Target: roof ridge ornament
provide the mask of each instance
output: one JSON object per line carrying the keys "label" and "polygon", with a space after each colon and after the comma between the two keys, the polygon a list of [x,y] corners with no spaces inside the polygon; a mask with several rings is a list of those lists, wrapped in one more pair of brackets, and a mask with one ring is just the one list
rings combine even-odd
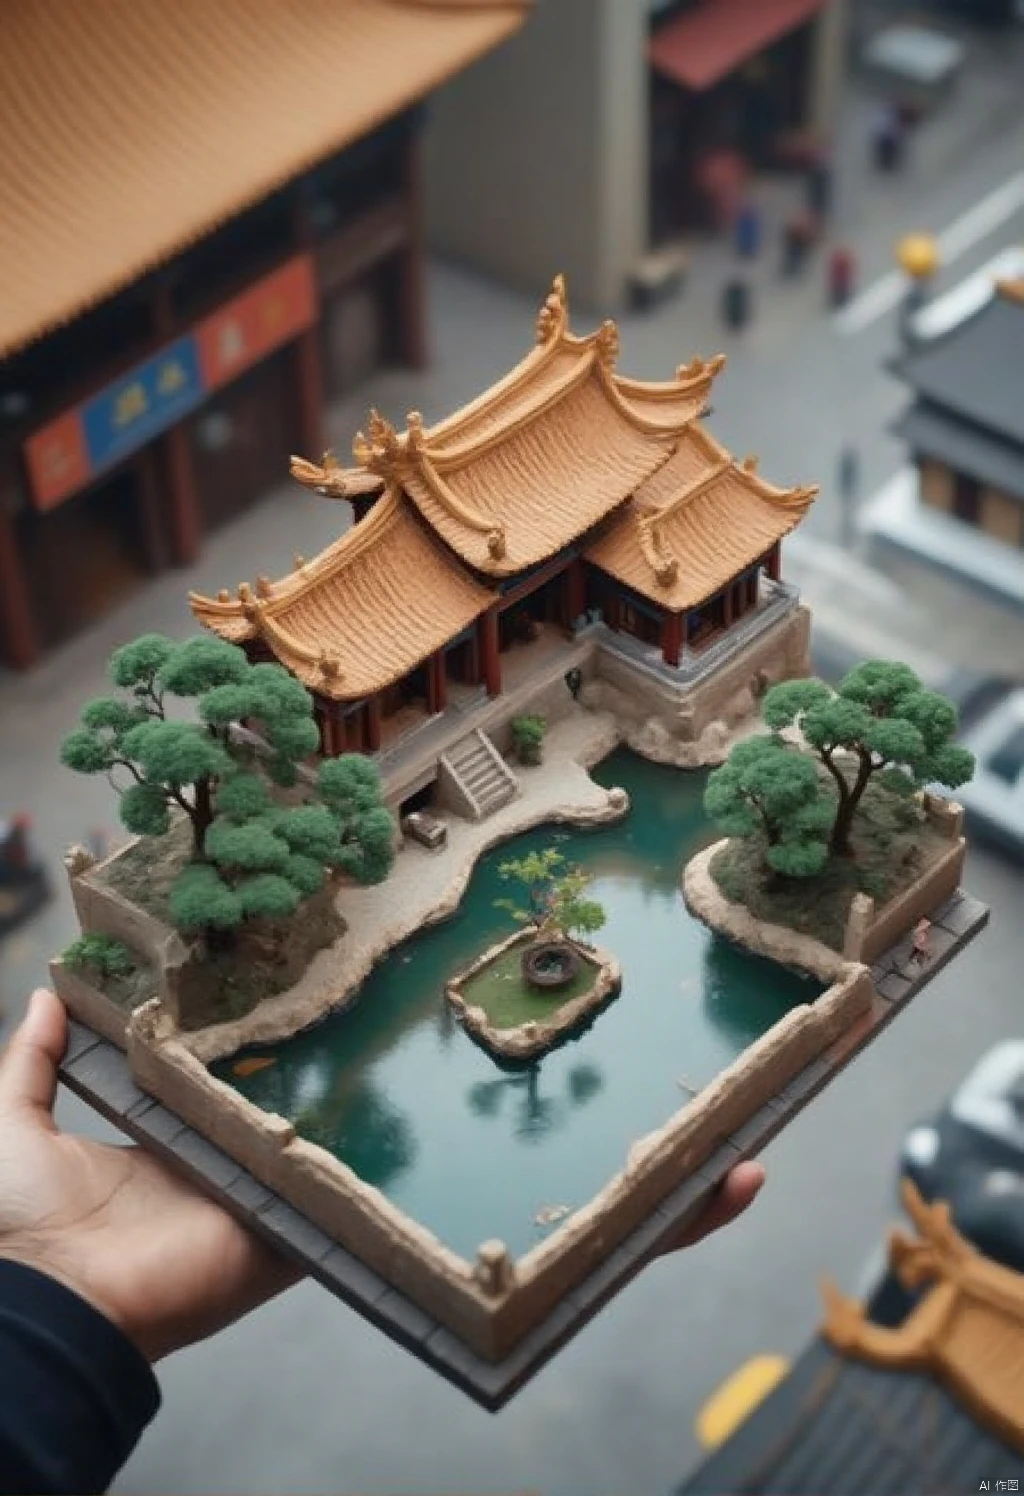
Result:
{"label": "roof ridge ornament", "polygon": [[536,342],[540,345],[546,345],[557,341],[564,333],[568,324],[568,304],[565,278],[561,273],[554,277],[551,288],[541,307],[536,320]]}
{"label": "roof ridge ornament", "polygon": [[349,496],[343,469],[334,454],[329,450],[324,453],[319,465],[294,455],[289,458],[290,475],[304,487],[311,488],[325,497],[342,498]]}
{"label": "roof ridge ornament", "polygon": [[424,423],[422,413],[417,410],[411,410],[406,417],[407,429],[405,443],[408,451],[415,454],[425,450]]}
{"label": "roof ridge ornament", "polygon": [[610,372],[613,368],[620,352],[620,342],[618,326],[613,319],[606,319],[601,325],[595,337],[595,349],[597,357],[602,366]]}
{"label": "roof ridge ornament", "polygon": [[642,553],[660,585],[670,588],[678,578],[679,563],[677,558],[666,554],[663,539],[656,527],[657,514],[643,515],[637,514],[638,537]]}
{"label": "roof ridge ornament", "polygon": [[401,443],[394,426],[382,416],[376,408],[371,408],[368,420],[368,437],[361,430],[357,432],[352,445],[353,454],[357,462],[369,471],[386,478],[390,476],[399,463],[401,456]]}

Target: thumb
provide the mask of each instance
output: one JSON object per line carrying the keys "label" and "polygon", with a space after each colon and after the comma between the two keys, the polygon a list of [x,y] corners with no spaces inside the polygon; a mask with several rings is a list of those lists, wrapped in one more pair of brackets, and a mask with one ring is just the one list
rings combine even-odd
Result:
{"label": "thumb", "polygon": [[29,1110],[49,1127],[53,1126],[51,1114],[57,1085],[57,1069],[63,1057],[67,1043],[66,1015],[63,1006],[52,993],[39,988],[32,994],[26,1016],[14,1033],[0,1060],[0,1111]]}

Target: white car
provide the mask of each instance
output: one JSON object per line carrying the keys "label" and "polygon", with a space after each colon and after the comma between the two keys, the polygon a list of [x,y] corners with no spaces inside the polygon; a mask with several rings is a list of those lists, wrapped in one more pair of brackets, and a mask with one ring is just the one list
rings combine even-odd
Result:
{"label": "white car", "polygon": [[964,806],[971,831],[999,846],[1005,853],[1024,862],[1024,687],[1010,691],[961,733],[961,741],[976,757],[976,770],[973,780],[956,791],[956,798]]}

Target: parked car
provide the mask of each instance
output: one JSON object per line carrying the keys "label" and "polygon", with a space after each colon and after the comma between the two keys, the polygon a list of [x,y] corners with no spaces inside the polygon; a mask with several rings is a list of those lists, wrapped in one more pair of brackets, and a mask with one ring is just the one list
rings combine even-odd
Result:
{"label": "parked car", "polygon": [[50,897],[49,883],[43,864],[33,855],[30,843],[30,825],[27,817],[17,816],[8,820],[0,820],[0,937],[27,918]]}
{"label": "parked car", "polygon": [[957,790],[957,798],[964,806],[972,835],[991,844],[1015,860],[1024,863],[1024,687],[1004,692],[971,722],[963,725],[960,739],[975,756],[977,765],[973,781]]}

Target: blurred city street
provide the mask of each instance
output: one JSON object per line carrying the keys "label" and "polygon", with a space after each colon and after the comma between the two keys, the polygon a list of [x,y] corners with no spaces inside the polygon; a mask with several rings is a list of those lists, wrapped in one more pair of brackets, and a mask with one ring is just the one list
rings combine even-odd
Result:
{"label": "blurred city street", "polygon": [[[966,887],[993,907],[991,930],[768,1149],[768,1185],[747,1218],[700,1247],[651,1267],[497,1417],[482,1412],[315,1285],[305,1283],[215,1340],[171,1359],[160,1369],[165,1405],[114,1489],[145,1492],[483,1491],[542,1490],[549,1496],[668,1490],[699,1459],[693,1418],[713,1387],[757,1352],[795,1353],[820,1320],[819,1276],[827,1271],[853,1289],[893,1212],[897,1153],[908,1126],[935,1108],[989,1044],[1019,1034],[1021,872],[983,851],[971,850]],[[935,290],[953,286],[1024,236],[1024,194],[971,219],[972,210],[1017,178],[1024,155],[1024,107],[1010,62],[994,60],[950,110],[960,127],[935,142],[924,133],[904,175],[876,180],[865,171],[867,106],[854,99],[848,112],[833,240],[852,247],[858,265],[857,312],[837,315],[826,307],[824,251],[796,281],[779,278],[774,234],[753,270],[757,312],[746,331],[728,332],[719,319],[722,285],[737,268],[729,245],[695,245],[685,289],[655,310],[619,318],[624,373],[658,380],[697,354],[727,353],[709,425],[739,455],[754,453],[772,483],[820,483],[822,493],[800,535],[783,547],[783,574],[798,583],[824,626],[863,653],[906,658],[923,672],[949,664],[1024,676],[1024,616],[1015,627],[984,600],[952,594],[940,579],[908,598],[839,544],[846,533],[835,473],[844,446],[859,454],[861,498],[870,499],[907,461],[888,428],[907,398],[882,365],[898,346],[898,296],[889,295],[896,242],[905,232],[958,230]],[[117,836],[114,802],[103,780],[75,779],[56,764],[57,746],[82,701],[101,690],[105,659],[115,645],[143,631],[191,632],[185,595],[288,570],[294,551],[312,555],[348,524],[348,507],[286,484],[210,539],[197,566],[153,580],[116,612],[23,675],[0,674],[0,806],[28,814],[57,888],[54,903],[0,946],[0,1036],[6,1037],[30,989],[74,931],[59,858],[67,845],[99,832]],[[433,367],[380,374],[330,415],[331,444],[343,461],[370,405],[398,421],[412,408],[434,421],[495,379],[522,353],[538,297],[506,290],[449,264],[432,264]],[[57,1111],[62,1127],[115,1138],[83,1105],[62,1094]],[[768,221],[788,188],[770,182],[763,203]]]}

